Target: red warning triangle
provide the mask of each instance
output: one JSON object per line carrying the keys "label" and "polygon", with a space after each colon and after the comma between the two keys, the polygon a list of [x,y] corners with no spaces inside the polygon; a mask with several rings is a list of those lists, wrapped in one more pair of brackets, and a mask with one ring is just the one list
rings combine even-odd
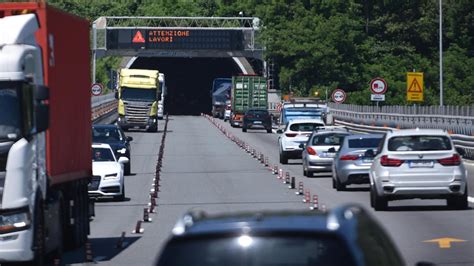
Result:
{"label": "red warning triangle", "polygon": [[416,78],[414,78],[408,90],[408,92],[422,92],[422,89],[418,82]]}
{"label": "red warning triangle", "polygon": [[132,41],[132,43],[145,43],[145,39],[144,39],[142,34],[141,31],[137,31]]}

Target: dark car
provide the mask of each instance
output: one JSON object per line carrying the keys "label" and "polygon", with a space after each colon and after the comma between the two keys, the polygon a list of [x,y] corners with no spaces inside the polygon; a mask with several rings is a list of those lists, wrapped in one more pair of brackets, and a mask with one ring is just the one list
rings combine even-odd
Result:
{"label": "dark car", "polygon": [[305,265],[368,265],[400,266],[405,264],[398,250],[390,238],[382,228],[362,207],[355,205],[346,205],[327,212],[316,211],[243,213],[230,215],[210,216],[204,213],[189,213],[179,220],[173,229],[173,234],[164,247],[155,265]]}
{"label": "dark car", "polygon": [[268,110],[258,109],[251,109],[244,113],[242,128],[242,132],[247,132],[247,129],[252,128],[257,128],[266,129],[268,134],[272,132],[272,119],[270,114]]}
{"label": "dark car", "polygon": [[124,165],[124,173],[128,176],[131,172],[131,151],[130,142],[134,139],[129,136],[125,136],[124,132],[118,125],[108,124],[97,124],[92,126],[92,143],[105,143],[110,145],[115,154],[116,158],[122,157],[123,156],[128,158],[129,162]]}

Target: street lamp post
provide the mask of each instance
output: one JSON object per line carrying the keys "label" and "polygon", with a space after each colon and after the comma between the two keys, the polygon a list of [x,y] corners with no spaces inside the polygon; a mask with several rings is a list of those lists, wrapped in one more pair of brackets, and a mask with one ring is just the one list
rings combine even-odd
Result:
{"label": "street lamp post", "polygon": [[443,99],[443,64],[442,37],[442,0],[439,0],[439,73],[440,71],[439,76],[440,88],[439,86],[440,94],[440,106],[444,106]]}

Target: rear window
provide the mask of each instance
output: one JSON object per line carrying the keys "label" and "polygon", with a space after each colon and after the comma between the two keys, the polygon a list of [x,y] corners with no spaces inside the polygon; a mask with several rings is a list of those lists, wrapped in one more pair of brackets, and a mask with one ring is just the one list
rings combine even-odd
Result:
{"label": "rear window", "polygon": [[312,131],[319,127],[323,127],[324,125],[325,124],[315,123],[295,123],[290,125],[290,130],[293,131]]}
{"label": "rear window", "polygon": [[344,137],[348,135],[346,134],[326,134],[322,135],[319,135],[314,137],[312,141],[312,145],[315,146],[321,146],[334,145],[338,145],[340,146],[342,142]]}
{"label": "rear window", "polygon": [[236,236],[212,238],[203,238],[187,240],[173,241],[166,246],[157,264],[158,265],[227,265],[225,266],[242,265],[328,265],[339,266],[354,265],[354,261],[345,243],[339,239],[325,236],[312,237],[306,236],[284,235],[286,236]]}
{"label": "rear window", "polygon": [[452,148],[450,140],[447,136],[402,136],[398,137],[393,137],[389,139],[388,144],[388,151],[423,151],[446,150],[451,150]]}
{"label": "rear window", "polygon": [[348,140],[348,144],[349,148],[374,148],[378,147],[381,140],[381,138],[360,138],[358,139],[350,139]]}
{"label": "rear window", "polygon": [[266,110],[250,110],[246,112],[248,113],[246,114],[261,115],[267,115],[270,113]]}

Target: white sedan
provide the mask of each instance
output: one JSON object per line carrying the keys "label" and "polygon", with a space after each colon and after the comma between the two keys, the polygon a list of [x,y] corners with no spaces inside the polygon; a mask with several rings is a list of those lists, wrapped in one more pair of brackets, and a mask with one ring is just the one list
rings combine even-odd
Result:
{"label": "white sedan", "polygon": [[306,143],[313,130],[317,128],[325,126],[324,122],[320,119],[299,119],[297,120],[290,120],[287,124],[284,130],[278,130],[277,133],[280,134],[279,139],[279,156],[281,164],[287,164],[289,159],[301,159],[303,149],[300,144]]}
{"label": "white sedan", "polygon": [[112,197],[121,200],[125,200],[124,171],[124,164],[128,163],[129,159],[125,157],[121,157],[117,160],[109,144],[93,144],[92,147],[93,175],[92,179],[89,185],[89,196],[94,198],[101,197]]}

